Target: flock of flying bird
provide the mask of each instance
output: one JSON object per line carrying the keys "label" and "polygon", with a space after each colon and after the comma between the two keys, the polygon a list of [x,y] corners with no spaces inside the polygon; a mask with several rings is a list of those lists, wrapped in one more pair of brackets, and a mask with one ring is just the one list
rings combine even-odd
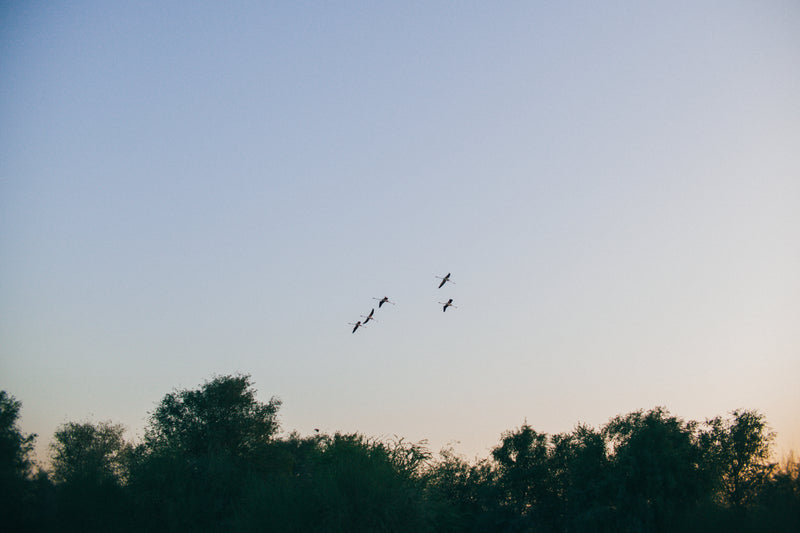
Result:
{"label": "flock of flying bird", "polygon": [[[362,323],[361,319],[355,323],[348,323],[353,326],[352,333],[355,333],[358,328],[366,326],[367,323],[374,319],[375,310],[373,307],[368,315],[359,315],[364,319]],[[441,288],[448,282],[455,284],[450,278],[451,274],[447,272],[446,276],[442,277],[436,276],[436,278],[441,280],[437,288]],[[382,307],[383,304],[388,303],[394,305],[396,304],[390,301],[385,295],[383,298],[372,298],[378,301],[378,308]],[[446,302],[439,302],[439,304],[443,305],[443,312],[446,312],[448,307],[452,307],[457,308],[457,306],[453,305],[453,299],[451,298]]]}

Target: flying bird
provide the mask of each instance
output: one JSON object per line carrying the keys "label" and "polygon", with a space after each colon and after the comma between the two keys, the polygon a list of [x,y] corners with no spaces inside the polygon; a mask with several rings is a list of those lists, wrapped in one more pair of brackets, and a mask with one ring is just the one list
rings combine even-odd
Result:
{"label": "flying bird", "polygon": [[390,301],[387,296],[384,297],[379,299],[380,298],[372,298],[380,302],[378,304],[379,308],[385,303],[389,303],[393,305],[395,305],[395,303]]}
{"label": "flying bird", "polygon": [[455,283],[450,280],[450,274],[449,272],[446,276],[442,277],[437,276],[435,277],[442,280],[438,287],[439,288],[440,288],[448,282]]}
{"label": "flying bird", "polygon": [[362,325],[366,325],[370,320],[376,320],[373,318],[374,312],[374,307],[367,316],[361,315],[365,319]]}
{"label": "flying bird", "polygon": [[446,302],[439,302],[439,304],[443,304],[443,312],[447,312],[446,311],[448,307],[452,307],[456,308],[458,306],[454,306],[452,302],[453,302],[453,299],[451,298]]}
{"label": "flying bird", "polygon": [[355,333],[358,328],[364,326],[361,321],[357,321],[356,323],[349,323],[350,325],[354,325],[354,327],[352,331],[352,333]]}

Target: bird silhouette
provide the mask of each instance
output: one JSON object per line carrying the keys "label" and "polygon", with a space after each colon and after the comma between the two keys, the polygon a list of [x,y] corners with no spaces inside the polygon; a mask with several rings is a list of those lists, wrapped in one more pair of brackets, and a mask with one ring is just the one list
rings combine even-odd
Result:
{"label": "bird silhouette", "polygon": [[370,320],[376,320],[373,318],[374,312],[374,307],[367,316],[361,315],[365,319],[362,325],[366,325]]}
{"label": "bird silhouette", "polygon": [[440,288],[448,282],[454,283],[450,278],[450,274],[449,272],[446,276],[442,277],[437,276],[435,277],[442,280],[438,287],[439,288]]}
{"label": "bird silhouette", "polygon": [[357,321],[356,323],[349,323],[349,324],[354,326],[352,333],[355,333],[358,328],[364,326],[361,321]]}
{"label": "bird silhouette", "polygon": [[446,302],[439,302],[439,304],[443,304],[443,312],[446,312],[447,308],[450,307],[458,307],[453,305],[453,299],[451,298]]}
{"label": "bird silhouette", "polygon": [[389,297],[384,296],[383,298],[372,298],[380,303],[378,303],[379,309],[385,303],[389,303],[393,305],[395,305],[395,303],[390,301],[388,298]]}

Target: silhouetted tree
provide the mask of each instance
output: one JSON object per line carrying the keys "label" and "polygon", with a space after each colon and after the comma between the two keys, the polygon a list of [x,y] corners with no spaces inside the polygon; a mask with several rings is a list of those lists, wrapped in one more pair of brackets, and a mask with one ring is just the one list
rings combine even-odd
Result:
{"label": "silhouetted tree", "polygon": [[557,508],[549,464],[548,435],[535,432],[527,423],[517,430],[504,433],[500,445],[494,448],[491,454],[497,466],[497,481],[502,497],[501,503],[509,513],[507,528],[514,531],[528,530],[535,527],[540,529],[553,523],[553,515]]}
{"label": "silhouetted tree", "polygon": [[168,393],[151,414],[143,442],[134,447],[123,439],[124,427],[107,422],[62,424],[53,437],[51,478],[42,470],[34,479],[30,457],[34,436],[24,436],[17,426],[20,403],[0,391],[0,529],[12,531],[218,531],[222,532],[303,531],[582,532],[800,531],[800,467],[792,458],[780,466],[768,462],[772,435],[762,414],[739,409],[726,419],[716,417],[701,425],[672,416],[662,407],[615,417],[599,430],[581,424],[570,432],[547,436],[527,424],[503,434],[487,459],[468,462],[448,448],[434,461],[424,443],[369,438],[357,433],[277,436],[280,401],[258,402],[249,375],[215,377],[198,388]]}
{"label": "silhouetted tree", "polygon": [[54,434],[54,441],[51,446],[53,478],[57,484],[104,487],[109,485],[122,486],[127,478],[132,446],[125,441],[123,436],[125,429],[124,425],[104,422],[65,423]]}
{"label": "silhouetted tree", "polygon": [[184,390],[167,394],[150,417],[150,423],[146,433],[146,445],[153,450],[163,450],[189,457],[198,457],[213,453],[223,453],[242,458],[259,449],[274,436],[278,429],[277,411],[282,403],[274,397],[266,404],[256,400],[254,391],[249,375],[219,376],[206,383],[198,390]]}
{"label": "silhouetted tree", "polygon": [[54,441],[51,446],[52,453],[51,464],[58,500],[58,520],[63,530],[92,531],[122,530],[127,526],[129,506],[123,488],[127,480],[132,448],[123,438],[124,426],[107,422],[65,423],[54,433]]}
{"label": "silhouetted tree", "polygon": [[304,440],[295,435],[289,437],[285,450],[292,454],[291,469],[264,476],[251,477],[232,529],[242,531],[325,531],[333,532],[412,531],[430,531],[433,523],[432,513],[425,498],[422,469],[429,456],[423,445],[401,441],[381,442],[357,434],[337,434],[332,436],[320,435]]}
{"label": "silhouetted tree", "polygon": [[613,531],[612,500],[613,489],[610,483],[610,463],[607,456],[606,442],[603,433],[585,425],[578,425],[572,433],[559,434],[552,437],[552,449],[549,460],[552,481],[560,503],[560,512],[554,518],[558,531]]}
{"label": "silhouetted tree", "polygon": [[800,463],[790,454],[783,464],[774,469],[769,479],[761,485],[755,499],[755,508],[756,512],[750,522],[761,527],[766,531],[777,532],[795,532],[800,531]]}
{"label": "silhouetted tree", "polygon": [[715,478],[718,500],[724,505],[729,505],[741,511],[753,501],[758,490],[768,479],[773,466],[769,462],[771,444],[775,434],[768,430],[764,416],[754,410],[735,410],[730,418],[724,419],[716,417],[707,421],[707,430],[701,434],[700,441],[705,457],[706,467]]}
{"label": "silhouetted tree", "polygon": [[145,435],[145,442],[135,450],[131,479],[131,487],[146,529],[173,531],[221,531],[229,529],[234,516],[234,507],[244,487],[245,479],[261,466],[272,464],[270,446],[279,427],[277,417],[280,401],[274,398],[267,403],[258,402],[249,376],[245,375],[215,377],[198,389],[177,391],[166,395],[151,415]]}
{"label": "silhouetted tree", "polygon": [[435,508],[437,531],[451,531],[474,532],[497,531],[507,520],[507,511],[500,506],[502,497],[497,481],[497,475],[492,463],[489,459],[478,460],[472,464],[449,448],[441,451],[439,459],[432,465],[427,474],[427,489],[428,499]]}
{"label": "silhouetted tree", "polygon": [[31,479],[33,465],[30,458],[36,436],[35,434],[24,435],[18,426],[21,403],[4,391],[0,391],[0,523],[6,531],[20,531],[28,528],[27,521],[33,497]]}
{"label": "silhouetted tree", "polygon": [[685,422],[681,419],[670,415],[666,409],[658,407],[648,412],[639,411],[612,419],[602,430],[611,447],[611,472],[617,518],[616,526],[619,531],[669,531],[678,519],[695,510],[707,484],[700,466],[701,453],[695,438],[696,422]]}

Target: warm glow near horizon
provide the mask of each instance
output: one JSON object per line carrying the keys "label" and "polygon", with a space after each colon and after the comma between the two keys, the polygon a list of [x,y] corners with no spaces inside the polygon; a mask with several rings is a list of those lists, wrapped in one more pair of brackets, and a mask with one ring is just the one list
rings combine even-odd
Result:
{"label": "warm glow near horizon", "polygon": [[[662,405],[675,415],[700,422],[742,408],[759,410],[777,434],[776,453],[800,452],[800,48],[800,8],[794,1],[651,5],[416,3],[388,6],[199,6],[193,3],[18,3],[0,8],[0,389],[22,401],[22,428],[37,433],[40,459],[59,423],[105,419],[128,426],[131,440],[142,435],[148,413],[170,390],[197,387],[217,374],[250,373],[262,401],[280,397],[282,430],[310,434],[314,428],[427,441],[434,452],[451,443],[463,455],[486,457],[503,432],[527,423],[542,433],[566,432],[580,422],[599,427],[616,415]],[[374,307],[376,321],[350,331]],[[376,308],[383,295],[396,304]],[[437,287],[448,271],[453,282]]]}

